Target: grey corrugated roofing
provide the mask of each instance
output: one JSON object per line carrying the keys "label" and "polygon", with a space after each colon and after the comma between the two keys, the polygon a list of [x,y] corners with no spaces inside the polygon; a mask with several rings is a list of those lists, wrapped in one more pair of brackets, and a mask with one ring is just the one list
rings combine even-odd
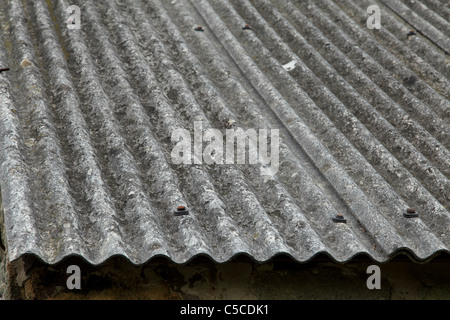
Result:
{"label": "grey corrugated roofing", "polygon": [[[96,265],[114,255],[122,255],[137,265],[161,254],[180,264],[202,254],[222,263],[241,253],[262,262],[284,253],[303,263],[322,252],[342,263],[361,253],[379,261],[387,261],[400,251],[422,260],[450,250],[449,182],[450,164],[449,148],[450,66],[448,54],[449,6],[443,1],[381,1],[355,0],[279,1],[259,0],[85,1],[51,0],[23,1],[7,0],[0,3],[1,34],[0,65],[11,69],[0,74],[0,176],[8,254],[11,261],[32,253],[51,265],[70,255],[79,255]],[[180,127],[193,132],[194,121],[202,121],[203,129],[252,128],[279,129],[281,138],[279,171],[271,176],[260,175],[260,165],[196,165],[173,164],[171,134]],[[366,28],[367,6],[377,3],[381,10],[381,30]],[[67,6],[78,5],[81,9],[81,30],[66,28]],[[190,215],[176,216],[172,213],[178,205],[187,205]],[[406,219],[403,214],[408,207],[414,207],[420,216]],[[334,223],[331,217],[342,213],[348,223]],[[282,66],[294,61],[295,69],[287,70]],[[203,32],[193,30],[201,24]],[[412,28],[417,34],[406,36]],[[252,29],[241,29],[247,23]]]}

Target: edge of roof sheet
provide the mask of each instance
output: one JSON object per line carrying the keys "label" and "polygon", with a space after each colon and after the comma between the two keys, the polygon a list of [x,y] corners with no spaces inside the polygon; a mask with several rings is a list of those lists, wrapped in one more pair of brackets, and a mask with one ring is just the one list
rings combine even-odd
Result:
{"label": "edge of roof sheet", "polygon": [[69,258],[77,258],[83,260],[89,264],[95,266],[101,265],[114,258],[123,258],[135,266],[141,266],[159,258],[163,258],[180,265],[184,265],[202,257],[210,259],[214,263],[226,263],[243,256],[257,263],[267,263],[279,257],[289,257],[293,262],[302,263],[308,263],[318,258],[318,256],[326,256],[333,262],[342,264],[349,263],[357,257],[366,257],[376,263],[387,263],[391,261],[395,258],[402,255],[408,257],[412,262],[421,264],[430,262],[431,261],[442,254],[447,254],[450,259],[450,251],[443,249],[437,250],[428,256],[420,259],[413,251],[407,248],[399,248],[391,253],[386,259],[377,259],[368,253],[362,252],[356,253],[345,260],[338,260],[326,251],[320,251],[313,254],[306,259],[302,260],[296,258],[292,255],[286,252],[279,252],[271,256],[265,260],[258,260],[252,255],[246,252],[238,252],[233,254],[222,260],[218,260],[209,254],[203,253],[198,253],[191,256],[187,259],[178,261],[173,260],[170,256],[163,254],[156,254],[141,262],[134,261],[127,256],[120,254],[114,254],[107,257],[102,260],[93,261],[80,254],[71,254],[61,255],[51,261],[42,258],[42,256],[33,252],[27,252],[11,260],[10,263],[22,258],[31,256],[49,265],[56,265]]}

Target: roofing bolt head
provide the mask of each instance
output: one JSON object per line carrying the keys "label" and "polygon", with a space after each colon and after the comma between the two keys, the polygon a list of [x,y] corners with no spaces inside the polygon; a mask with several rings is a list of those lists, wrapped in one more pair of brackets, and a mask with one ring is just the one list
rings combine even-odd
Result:
{"label": "roofing bolt head", "polygon": [[335,222],[340,223],[346,223],[346,220],[342,214],[335,214],[337,215],[333,216],[332,220]]}
{"label": "roofing bolt head", "polygon": [[251,28],[249,24],[245,24],[242,28],[244,30],[250,30]]}
{"label": "roofing bolt head", "polygon": [[179,205],[181,206],[177,206],[176,210],[174,212],[175,215],[187,215],[189,214],[189,210],[185,207],[187,206]]}
{"label": "roofing bolt head", "polygon": [[416,32],[414,30],[410,30],[407,34],[407,37],[414,35],[416,35]]}
{"label": "roofing bolt head", "polygon": [[204,30],[202,26],[198,26],[193,30],[198,31],[202,31],[203,33]]}
{"label": "roofing bolt head", "polygon": [[407,218],[418,217],[418,214],[414,208],[407,208],[406,212],[404,212],[403,216]]}

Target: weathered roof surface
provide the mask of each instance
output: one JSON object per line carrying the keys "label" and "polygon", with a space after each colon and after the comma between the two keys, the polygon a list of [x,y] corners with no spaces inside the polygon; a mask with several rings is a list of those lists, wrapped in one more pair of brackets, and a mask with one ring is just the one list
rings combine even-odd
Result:
{"label": "weathered roof surface", "polygon": [[[450,170],[449,135],[450,59],[448,55],[450,7],[446,1],[375,1],[381,10],[381,30],[366,27],[368,0],[269,1],[213,0],[120,0],[116,1],[46,0],[27,1],[7,0],[0,3],[1,34],[0,65],[11,69],[0,74],[0,178],[8,253],[11,261],[29,252],[52,264],[69,255],[79,255],[95,265],[114,255],[122,255],[138,265],[160,254],[182,264],[202,253],[221,263],[241,253],[262,262],[282,253],[304,263],[321,252],[342,263],[361,253],[381,262],[391,259],[397,252],[407,252],[420,261],[450,249],[449,178]],[[171,134],[180,127],[193,132],[194,121],[202,121],[203,129],[252,128],[279,129],[281,139],[279,171],[270,176],[260,175],[260,165],[173,164]],[[67,6],[78,5],[81,9],[81,30],[67,29]],[[191,214],[176,217],[172,211],[179,205],[187,205]],[[403,214],[408,207],[414,207],[420,216],[406,219]],[[340,212],[348,223],[334,223],[332,217]],[[295,66],[291,71],[282,67],[294,60]],[[204,32],[193,30],[200,24]],[[417,34],[406,36],[411,29]]]}

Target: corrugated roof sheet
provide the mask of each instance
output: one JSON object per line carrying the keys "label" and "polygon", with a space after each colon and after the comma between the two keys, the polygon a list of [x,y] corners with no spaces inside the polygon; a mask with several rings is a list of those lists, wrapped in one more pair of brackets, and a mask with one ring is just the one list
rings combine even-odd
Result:
{"label": "corrugated roof sheet", "polygon": [[[182,264],[202,253],[221,263],[238,254],[246,254],[261,262],[283,253],[303,262],[322,252],[343,263],[358,254],[365,254],[377,261],[387,261],[398,252],[406,252],[421,260],[450,249],[449,183],[450,165],[449,146],[450,75],[449,46],[449,4],[439,0],[413,1],[325,0],[309,1],[133,0],[99,1],[64,0],[6,1],[0,3],[1,34],[0,65],[11,69],[0,74],[0,176],[8,254],[11,261],[31,252],[52,265],[68,255],[79,255],[95,265],[114,255],[121,255],[138,265],[160,254]],[[267,177],[260,174],[261,165],[173,164],[171,134],[182,127],[192,133],[195,121],[202,121],[203,129],[255,128],[279,129],[281,139],[278,172]],[[381,30],[366,28],[367,6],[377,3],[381,10]],[[69,4],[81,7],[81,30],[69,29],[66,24]],[[176,216],[172,213],[178,205],[187,205],[190,215]],[[415,207],[418,218],[404,218],[406,208]],[[342,213],[348,223],[334,223],[331,217]],[[201,24],[203,32],[194,30]],[[407,35],[412,28],[417,34]]]}

